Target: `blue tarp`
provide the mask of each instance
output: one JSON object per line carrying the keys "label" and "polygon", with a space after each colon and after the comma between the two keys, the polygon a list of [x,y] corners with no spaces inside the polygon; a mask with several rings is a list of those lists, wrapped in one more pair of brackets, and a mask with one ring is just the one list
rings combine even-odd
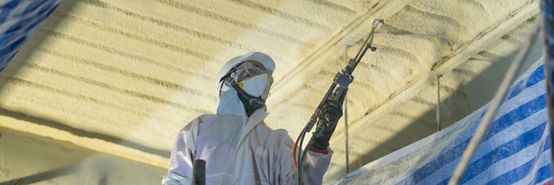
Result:
{"label": "blue tarp", "polygon": [[[552,184],[550,146],[546,98],[546,94],[543,63],[541,59],[526,73],[520,77],[512,87],[499,109],[490,127],[466,171],[460,184]],[[443,130],[377,160],[351,173],[337,184],[420,184],[424,185],[433,184],[447,184],[488,107],[486,105],[458,122]]]}
{"label": "blue tarp", "polygon": [[59,4],[61,0],[1,0],[0,3],[0,72],[6,67],[8,63],[15,55],[24,42],[30,37],[39,26],[55,9]]}

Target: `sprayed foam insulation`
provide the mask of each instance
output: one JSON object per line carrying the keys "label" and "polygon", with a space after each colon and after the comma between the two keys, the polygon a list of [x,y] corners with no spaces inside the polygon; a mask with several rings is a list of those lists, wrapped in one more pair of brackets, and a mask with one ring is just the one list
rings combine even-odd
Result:
{"label": "sprayed foam insulation", "polygon": [[[436,91],[435,76],[441,73],[441,113],[444,126],[461,118],[489,100],[495,89],[493,84],[498,82],[503,69],[534,27],[539,8],[537,0],[490,1],[420,0],[308,0],[304,1],[282,0],[277,1],[227,0],[223,1],[207,0],[163,0],[149,1],[65,0],[30,39],[0,76],[0,120],[18,120],[23,124],[16,128],[5,121],[2,126],[25,132],[25,124],[51,127],[54,131],[39,134],[97,151],[125,158],[126,154],[101,144],[88,144],[98,139],[141,152],[129,155],[132,160],[152,164],[137,157],[145,153],[162,157],[160,164],[167,159],[178,130],[198,115],[215,112],[218,103],[215,78],[217,71],[230,58],[254,50],[268,53],[276,61],[275,80],[268,103],[270,115],[265,121],[271,128],[285,128],[293,138],[298,134],[312,113],[336,72],[345,66],[344,54],[353,57],[359,46],[358,41],[367,34],[374,18],[383,18],[386,22],[376,30],[374,46],[378,48],[376,52],[368,52],[354,73],[355,78],[348,95],[348,112],[350,127],[350,160],[351,170],[430,134],[436,130],[435,119]],[[330,144],[335,151],[331,167],[326,176],[326,184],[344,175],[344,132],[342,119]],[[82,139],[71,140],[56,133],[64,131]]]}

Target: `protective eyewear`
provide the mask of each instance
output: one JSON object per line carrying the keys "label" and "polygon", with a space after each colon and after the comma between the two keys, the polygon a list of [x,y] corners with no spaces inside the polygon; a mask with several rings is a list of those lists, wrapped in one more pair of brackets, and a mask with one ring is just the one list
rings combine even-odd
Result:
{"label": "protective eyewear", "polygon": [[[246,61],[238,66],[237,67],[235,73],[236,74],[235,79],[237,83],[252,77],[263,74],[271,74],[271,71],[267,70],[262,64],[256,61]],[[272,82],[272,78],[271,80],[270,84]]]}

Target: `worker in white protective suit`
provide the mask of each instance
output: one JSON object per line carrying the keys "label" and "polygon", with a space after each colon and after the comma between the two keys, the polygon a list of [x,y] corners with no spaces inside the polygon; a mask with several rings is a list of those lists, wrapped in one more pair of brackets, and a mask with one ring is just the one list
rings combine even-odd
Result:
{"label": "worker in white protective suit", "polygon": [[[163,185],[184,184],[192,184],[192,165],[194,160],[200,159],[206,161],[206,184],[212,185],[221,184],[234,184],[238,185],[259,184],[297,184],[297,175],[292,158],[294,143],[288,135],[287,131],[282,129],[272,130],[263,122],[267,115],[265,103],[272,81],[272,73],[275,68],[274,62],[268,55],[258,52],[253,52],[233,58],[223,66],[218,76],[218,88],[220,102],[216,114],[209,114],[200,116],[189,123],[179,132],[171,154],[170,163],[168,173],[163,179]],[[304,184],[322,184],[322,178],[329,165],[332,153],[328,146],[329,139],[335,128],[327,129],[321,137],[315,139],[308,152],[302,173]],[[325,106],[323,110],[327,116],[334,116],[337,122],[342,115],[340,103],[332,102]]]}

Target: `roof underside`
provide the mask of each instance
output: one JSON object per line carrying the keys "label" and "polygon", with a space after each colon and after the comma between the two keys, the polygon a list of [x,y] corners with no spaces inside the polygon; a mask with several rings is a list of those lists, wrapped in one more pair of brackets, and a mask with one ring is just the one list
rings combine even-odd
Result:
{"label": "roof underside", "polygon": [[[177,132],[187,123],[198,115],[215,112],[218,102],[215,79],[220,67],[230,58],[255,50],[267,53],[276,61],[275,80],[268,103],[270,115],[265,122],[272,128],[285,128],[293,138],[298,134],[316,107],[335,74],[345,65],[345,51],[350,58],[358,49],[357,41],[366,35],[374,19],[381,18],[386,22],[376,30],[374,45],[378,51],[368,53],[354,73],[355,79],[349,90],[347,101],[348,106],[350,169],[354,169],[422,138],[436,131],[437,75],[442,75],[440,80],[441,120],[444,128],[485,104],[493,94],[507,64],[536,25],[539,3],[535,0],[490,0],[486,1],[422,0],[308,0],[304,1],[284,0],[221,0],[163,0],[149,1],[65,0],[37,31],[0,75],[0,126],[34,135],[69,142],[81,147],[145,163],[152,166],[165,168]],[[335,153],[326,179],[335,179],[344,175],[344,127],[342,120],[330,142]],[[540,52],[533,55],[536,62]]]}

